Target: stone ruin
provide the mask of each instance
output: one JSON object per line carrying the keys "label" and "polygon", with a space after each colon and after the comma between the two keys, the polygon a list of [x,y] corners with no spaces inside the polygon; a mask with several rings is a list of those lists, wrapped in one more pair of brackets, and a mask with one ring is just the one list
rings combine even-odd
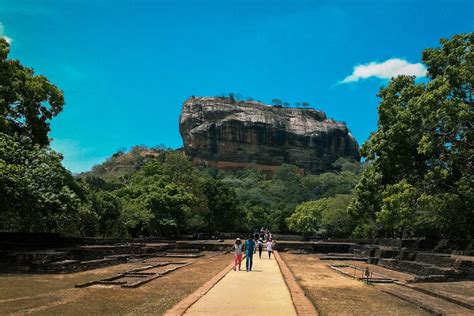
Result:
{"label": "stone ruin", "polygon": [[[202,251],[215,251],[222,252],[230,249],[233,241],[219,242],[215,240],[167,240],[156,238],[145,238],[132,240],[103,238],[73,238],[50,234],[28,234],[0,233],[0,270],[5,271],[44,273],[64,273],[80,271],[118,264],[140,259],[155,257],[191,259],[203,256]],[[472,240],[386,239],[364,240],[316,240],[304,241],[302,237],[277,235],[277,250],[303,254],[316,254],[322,260],[360,261],[415,275],[413,282],[432,282],[474,279],[474,252]]]}
{"label": "stone ruin", "polygon": [[419,239],[404,240],[396,239],[381,239],[372,241],[364,241],[340,243],[316,243],[313,248],[314,252],[319,253],[320,260],[361,261],[381,266],[390,269],[416,275],[412,282],[433,282],[454,281],[468,279],[474,279],[474,259],[472,247],[472,241],[465,240],[457,241],[442,240],[438,241]]}
{"label": "stone ruin", "polygon": [[96,285],[119,286],[123,288],[134,288],[142,285],[179,269],[187,266],[191,264],[191,262],[161,262],[159,263],[145,266],[126,271],[124,272],[108,278],[97,280],[76,285],[75,287],[78,288],[88,287]]}
{"label": "stone ruin", "polygon": [[36,234],[0,233],[0,271],[7,272],[40,273],[71,273],[125,263],[131,260],[143,259],[152,257],[175,258],[196,258],[204,256],[200,248],[191,249],[172,240],[155,239],[153,238],[132,240],[89,238],[76,238],[64,237],[54,234]]}

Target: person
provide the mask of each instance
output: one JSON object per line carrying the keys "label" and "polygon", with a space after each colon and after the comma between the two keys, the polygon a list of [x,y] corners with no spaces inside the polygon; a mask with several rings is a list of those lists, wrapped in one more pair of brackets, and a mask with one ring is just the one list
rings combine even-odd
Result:
{"label": "person", "polygon": [[269,260],[271,260],[271,255],[273,251],[273,240],[271,239],[270,238],[267,242],[266,246],[268,253]]}
{"label": "person", "polygon": [[237,238],[234,244],[234,271],[236,271],[238,265],[239,272],[241,269],[241,264],[243,252],[243,245],[240,239],[241,238]]}
{"label": "person", "polygon": [[257,246],[259,254],[259,258],[261,259],[262,252],[263,246],[263,239],[261,238],[259,238],[257,242]]}
{"label": "person", "polygon": [[247,272],[251,271],[253,262],[253,256],[255,245],[255,243],[253,239],[253,236],[250,234],[247,239],[245,243],[246,263],[246,270]]}

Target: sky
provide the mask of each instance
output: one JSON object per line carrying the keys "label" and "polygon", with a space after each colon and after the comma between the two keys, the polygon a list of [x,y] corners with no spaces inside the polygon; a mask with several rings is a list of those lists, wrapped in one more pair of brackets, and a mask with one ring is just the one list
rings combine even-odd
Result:
{"label": "sky", "polygon": [[177,149],[183,145],[178,129],[178,120],[182,104],[189,96],[212,96],[232,92],[269,103],[276,98],[292,103],[308,102],[316,109],[325,111],[329,117],[345,122],[361,145],[377,127],[377,92],[391,77],[402,74],[414,75],[422,81],[427,71],[421,60],[422,49],[439,46],[439,39],[474,30],[474,1],[347,0],[333,1],[186,0],[153,1],[149,0],[0,0],[0,35],[12,43],[10,56],[46,76],[57,86],[64,91],[66,102],[63,112],[51,122],[52,147],[64,155],[63,164],[73,172],[86,171],[118,150],[136,145],[162,145]]}

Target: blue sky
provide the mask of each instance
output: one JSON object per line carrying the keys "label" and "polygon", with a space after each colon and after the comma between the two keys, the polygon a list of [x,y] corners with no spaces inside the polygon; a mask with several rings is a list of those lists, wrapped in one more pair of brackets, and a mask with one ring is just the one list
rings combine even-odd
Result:
{"label": "blue sky", "polygon": [[[25,0],[0,0],[0,35],[11,39],[11,57],[45,75],[65,92],[66,102],[64,110],[52,123],[53,148],[63,153],[65,166],[74,172],[83,171],[100,162],[120,148],[141,144],[153,146],[163,144],[174,149],[183,145],[178,130],[178,119],[182,103],[189,95],[208,96],[234,92],[266,102],[276,98],[291,102],[306,101],[335,119],[345,121],[361,145],[377,127],[377,92],[391,74],[407,72],[422,77],[421,53],[424,48],[437,46],[440,38],[474,30],[474,1],[257,1],[175,1]],[[354,66],[363,65],[354,72]]]}

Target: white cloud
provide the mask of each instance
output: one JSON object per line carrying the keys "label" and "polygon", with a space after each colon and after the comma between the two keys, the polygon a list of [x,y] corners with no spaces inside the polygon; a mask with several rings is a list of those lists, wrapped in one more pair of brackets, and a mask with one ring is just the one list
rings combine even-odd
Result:
{"label": "white cloud", "polygon": [[352,74],[346,77],[338,83],[345,83],[356,82],[362,79],[366,79],[372,77],[376,77],[382,79],[389,79],[401,75],[408,75],[417,77],[424,77],[427,71],[426,67],[421,63],[416,63],[412,64],[405,60],[397,58],[392,58],[381,63],[373,62],[355,66]]}
{"label": "white cloud", "polygon": [[2,22],[0,22],[0,38],[2,38],[6,40],[10,45],[13,40],[12,38],[7,36],[6,34],[5,36],[4,30],[4,26]]}

